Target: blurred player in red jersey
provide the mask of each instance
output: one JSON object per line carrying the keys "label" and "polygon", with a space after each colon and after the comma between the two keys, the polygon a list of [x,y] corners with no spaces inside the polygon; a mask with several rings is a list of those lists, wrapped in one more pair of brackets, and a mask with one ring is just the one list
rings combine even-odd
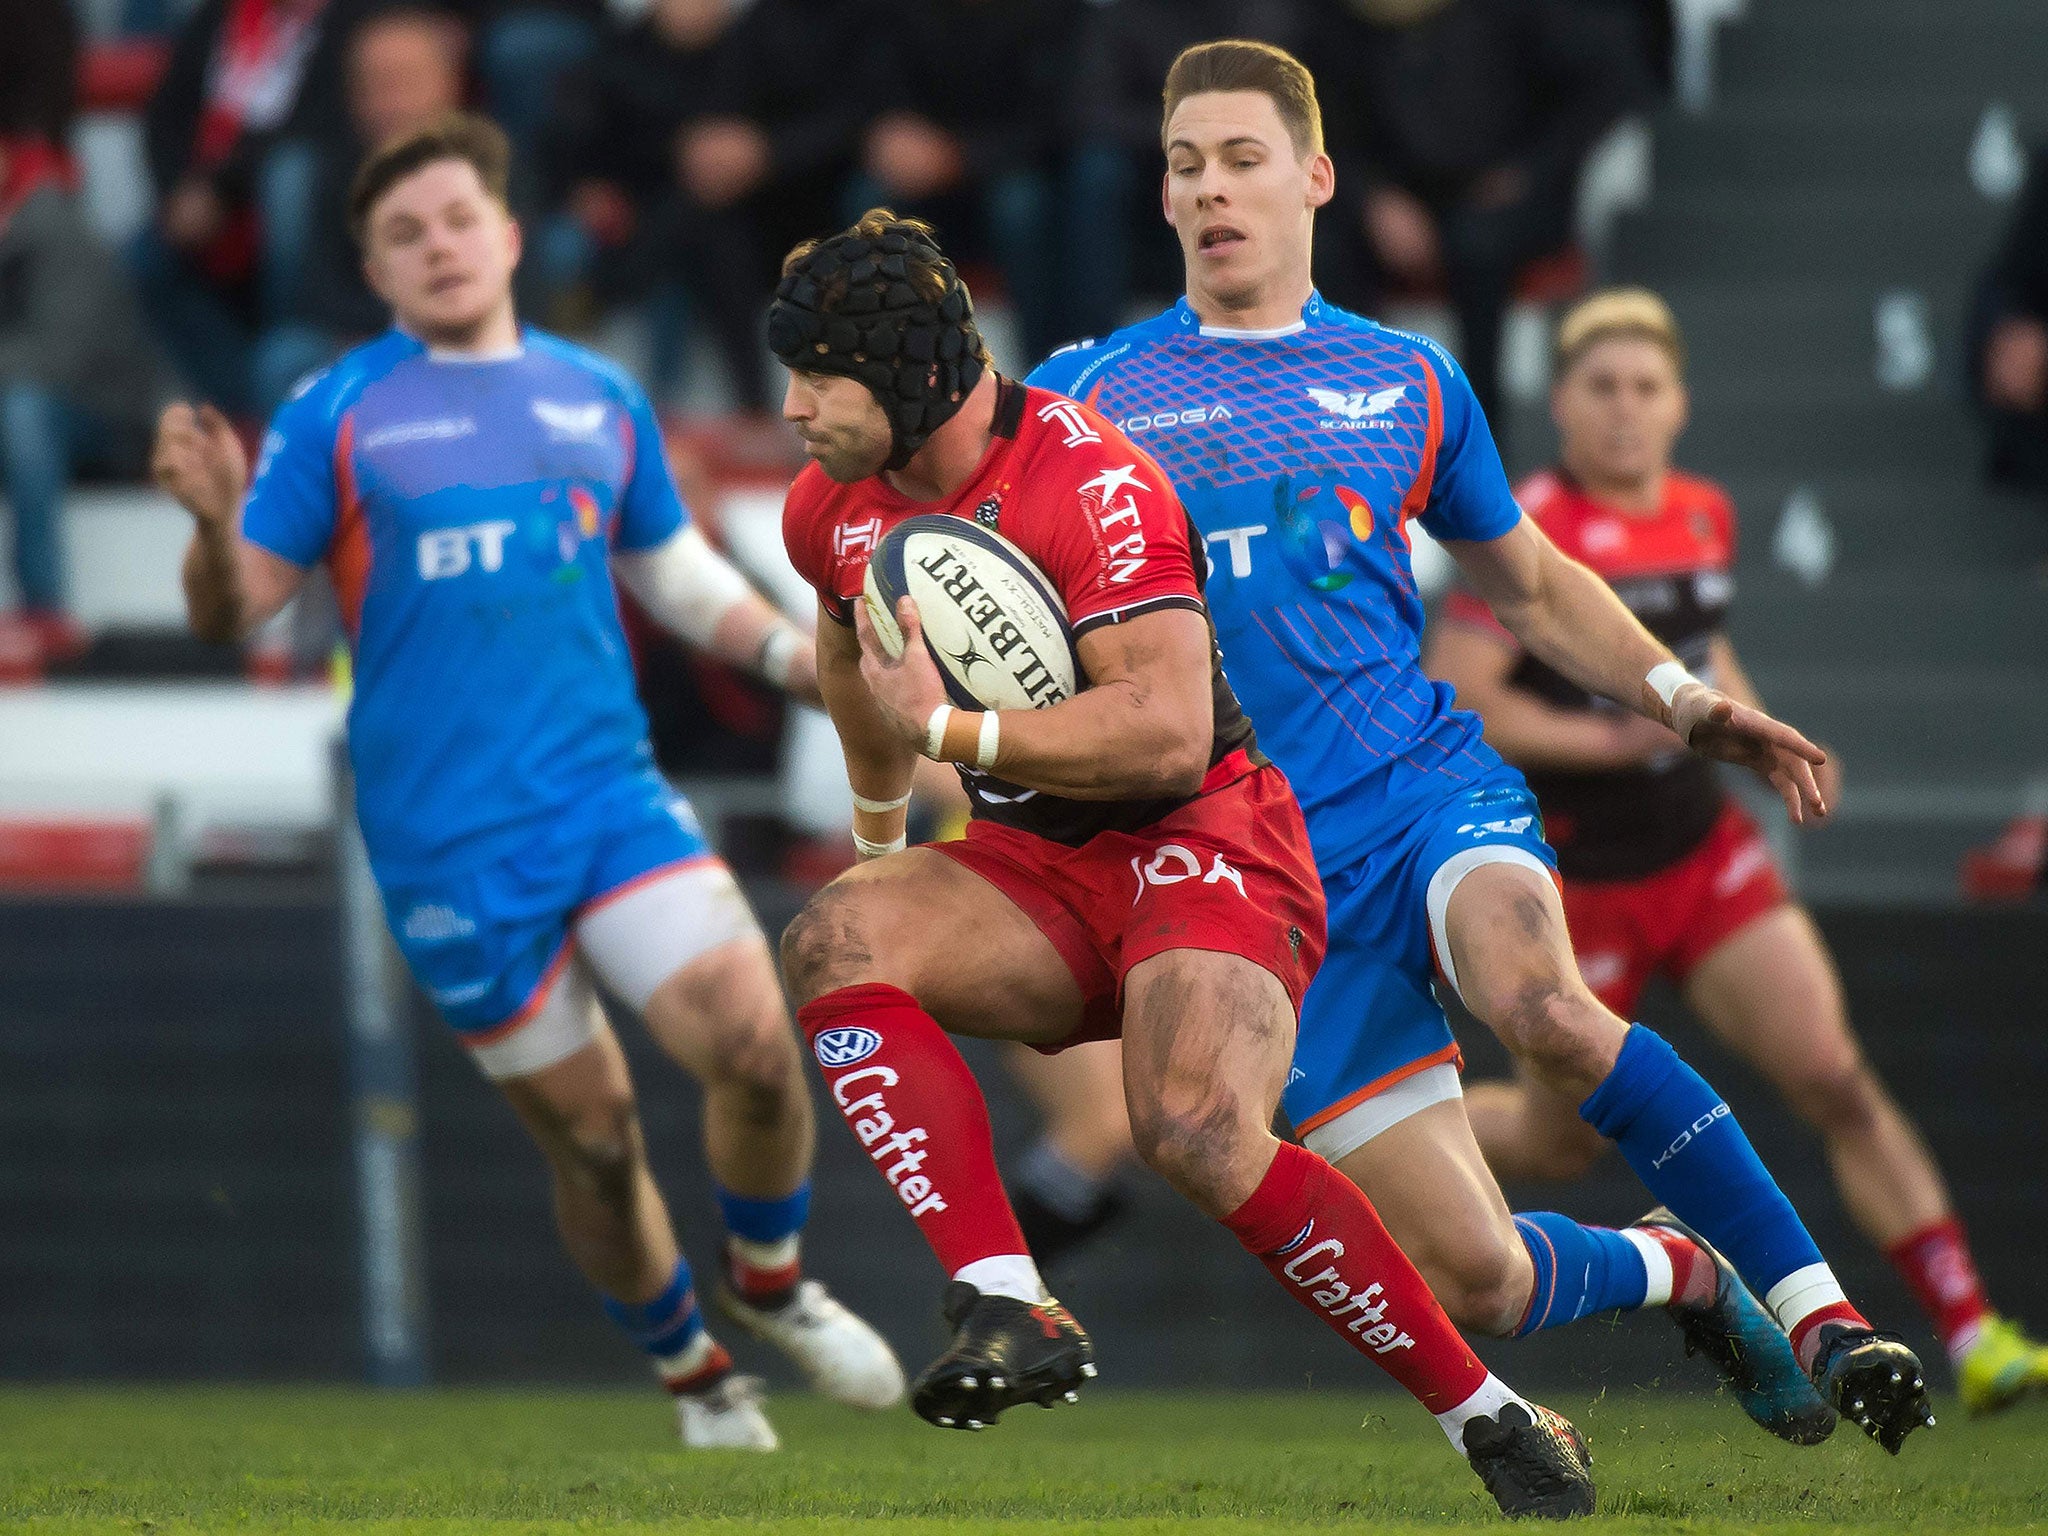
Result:
{"label": "blurred player in red jersey", "polygon": [[[1661,726],[1597,700],[1521,649],[1475,597],[1456,593],[1424,662],[1484,719],[1487,740],[1528,775],[1560,864],[1569,929],[1582,974],[1604,1004],[1626,1017],[1652,975],[1669,976],[1711,1030],[1768,1077],[1823,1137],[1839,1191],[1861,1230],[1887,1254],[1938,1329],[1971,1410],[1993,1411],[2048,1383],[2048,1352],[1990,1309],[1941,1175],[1921,1138],[1863,1056],[1848,1021],[1834,967],[1811,917],[1790,896],[1756,825],[1726,794],[1713,767]],[[1670,467],[1687,414],[1680,333],[1666,304],[1646,290],[1610,290],[1580,303],[1560,328],[1552,405],[1561,440],[1560,465],[1519,486],[1516,499],[1557,544],[1609,580],[1651,631],[1693,669],[1739,702],[1762,708],[1723,628],[1733,590],[1734,510],[1720,487]],[[1575,1177],[1607,1148],[1565,1099],[1526,1077],[1467,1088],[1468,1114],[1490,1165],[1502,1180]],[[1837,803],[1838,769],[1833,757],[1820,768],[1823,799]]]}
{"label": "blurred player in red jersey", "polygon": [[[913,1384],[913,1406],[937,1425],[977,1430],[1017,1403],[1067,1400],[1095,1369],[1087,1335],[1045,1290],[997,1176],[985,1101],[947,1031],[1059,1048],[1120,1033],[1135,1145],[1150,1165],[1261,1260],[1284,1289],[1428,1406],[1507,1513],[1578,1514],[1593,1506],[1582,1440],[1564,1420],[1515,1396],[1477,1361],[1363,1196],[1321,1157],[1272,1135],[1301,1000],[1325,949],[1325,910],[1305,827],[1287,780],[1265,759],[1225,679],[1202,595],[1205,561],[1174,491],[1151,460],[1091,409],[992,372],[964,286],[923,225],[876,210],[846,232],[792,251],[768,321],[771,347],[793,371],[784,408],[813,459],[790,490],[784,527],[791,560],[819,593],[819,682],[845,751],[863,863],[815,896],[783,936],[784,968],[833,1099],[950,1276],[943,1304],[954,1342]],[[880,648],[860,597],[868,558],[892,526],[917,513],[948,513],[999,531],[1028,553],[1063,597],[1082,667],[1076,694],[1040,710],[981,712],[950,707],[908,599],[898,605],[905,645],[894,661]],[[905,850],[904,813],[918,756],[960,765],[974,813],[964,840]]]}

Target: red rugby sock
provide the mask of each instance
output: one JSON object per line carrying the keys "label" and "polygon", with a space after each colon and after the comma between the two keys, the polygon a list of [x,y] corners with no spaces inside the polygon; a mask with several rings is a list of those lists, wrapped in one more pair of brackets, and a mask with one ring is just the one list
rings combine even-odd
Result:
{"label": "red rugby sock", "polygon": [[880,983],[840,988],[801,1007],[797,1014],[831,1093],[865,1151],[902,1201],[949,1276],[981,1259],[1029,1253],[997,1172],[986,1102],[971,1071],[947,1035],[906,991]]}
{"label": "red rugby sock", "polygon": [[1294,1144],[1283,1144],[1254,1194],[1224,1221],[1245,1248],[1261,1260],[1288,1293],[1331,1326],[1351,1346],[1386,1371],[1433,1414],[1445,1413],[1469,1399],[1488,1379],[1488,1372],[1440,1307],[1423,1278],[1393,1240],[1364,1196],[1323,1159]]}
{"label": "red rugby sock", "polygon": [[1990,1309],[1962,1225],[1952,1214],[1915,1231],[1888,1247],[1885,1252],[1929,1317],[1946,1348],[1953,1351],[1959,1336],[1967,1337]]}

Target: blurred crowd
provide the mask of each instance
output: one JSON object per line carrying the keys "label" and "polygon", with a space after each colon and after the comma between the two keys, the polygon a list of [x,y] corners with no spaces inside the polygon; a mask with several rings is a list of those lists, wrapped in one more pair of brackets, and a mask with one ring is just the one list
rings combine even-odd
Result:
{"label": "blurred crowd", "polygon": [[1261,36],[1296,50],[1322,78],[1329,141],[1342,167],[1339,209],[1321,221],[1325,291],[1368,312],[1397,297],[1436,296],[1453,308],[1482,399],[1495,398],[1500,320],[1519,269],[1571,244],[1574,185],[1587,149],[1612,122],[1655,101],[1669,75],[1669,0],[398,0],[125,0],[124,25],[162,28],[169,56],[142,109],[152,213],[124,250],[105,250],[84,218],[69,140],[82,47],[74,0],[0,0],[0,261],[0,467],[16,522],[16,635],[58,657],[81,640],[64,615],[57,509],[63,486],[79,469],[131,470],[153,404],[170,386],[209,398],[244,420],[264,419],[299,378],[385,323],[359,272],[342,215],[343,191],[365,150],[463,103],[495,115],[519,153],[515,196],[528,238],[520,298],[529,318],[577,332],[625,310],[645,318],[650,388],[673,395],[693,355],[717,357],[724,396],[738,413],[770,412],[774,393],[758,323],[783,250],[880,202],[935,220],[983,293],[1009,312],[1015,365],[1120,323],[1138,297],[1174,293],[1178,263],[1157,212],[1158,98],[1166,65],[1184,44],[1223,34]]}
{"label": "blurred crowd", "polygon": [[[59,663],[85,643],[66,611],[59,509],[78,473],[135,474],[156,404],[174,390],[206,397],[248,423],[264,420],[297,380],[386,323],[362,278],[343,218],[344,189],[366,150],[466,104],[503,123],[519,153],[515,199],[528,237],[520,299],[528,317],[579,334],[623,313],[641,322],[648,384],[659,399],[680,393],[692,357],[717,359],[721,395],[740,415],[771,413],[775,388],[758,326],[783,250],[880,202],[937,222],[985,302],[1010,316],[1008,361],[1019,368],[1178,289],[1178,257],[1157,211],[1158,98],[1167,63],[1185,44],[1217,35],[1261,36],[1296,51],[1318,75],[1340,194],[1318,225],[1319,280],[1329,298],[1370,313],[1417,298],[1444,304],[1482,403],[1499,419],[1501,322],[1520,273],[1573,247],[1575,192],[1588,151],[1614,122],[1652,107],[1670,84],[1671,0],[118,0],[118,26],[161,39],[162,64],[139,102],[151,211],[124,247],[111,248],[88,220],[72,140],[84,45],[78,6],[104,30],[113,0],[0,0],[0,489],[12,511],[16,611],[0,616],[0,674],[13,653]],[[1970,380],[1987,422],[1994,479],[2048,490],[2048,163],[2040,158],[1978,295]]]}

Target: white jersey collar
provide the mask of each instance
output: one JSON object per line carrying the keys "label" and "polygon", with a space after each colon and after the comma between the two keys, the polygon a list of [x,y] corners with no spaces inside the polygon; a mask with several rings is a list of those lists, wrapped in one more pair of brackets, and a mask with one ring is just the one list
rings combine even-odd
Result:
{"label": "white jersey collar", "polygon": [[1235,328],[1203,324],[1187,299],[1183,297],[1180,306],[1184,325],[1194,329],[1204,338],[1251,341],[1285,338],[1307,330],[1311,321],[1321,314],[1323,300],[1313,289],[1300,318],[1288,325],[1266,328]]}

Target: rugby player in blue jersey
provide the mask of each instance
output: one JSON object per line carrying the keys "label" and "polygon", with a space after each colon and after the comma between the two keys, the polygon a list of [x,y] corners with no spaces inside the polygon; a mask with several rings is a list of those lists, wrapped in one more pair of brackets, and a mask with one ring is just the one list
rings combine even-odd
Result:
{"label": "rugby player in blue jersey", "polygon": [[161,422],[154,474],[196,520],[182,573],[192,629],[209,640],[237,640],[278,612],[323,561],[338,593],[356,664],[348,733],[362,830],[393,933],[415,975],[486,1076],[496,1081],[550,1163],[561,1239],[611,1315],[675,1394],[685,1444],[767,1450],[777,1445],[757,1390],[705,1328],[692,1276],[650,1172],[624,1057],[598,1006],[596,982],[637,1010],[660,1045],[703,1085],[706,1152],[727,1232],[719,1299],[738,1323],[786,1351],[828,1396],[877,1409],[900,1399],[904,1378],[886,1343],[800,1270],[799,1241],[809,1202],[814,1125],[795,1038],[766,945],[732,875],[708,848],[692,812],[655,772],[620,622],[614,574],[665,627],[810,699],[817,698],[813,647],[704,542],[678,497],[646,396],[610,362],[516,322],[510,288],[521,239],[505,205],[508,147],[487,120],[459,115],[379,151],[358,174],[349,209],[369,280],[394,313],[394,328],[303,383],[274,419],[253,478],[230,427],[211,407],[172,406]]}
{"label": "rugby player in blue jersey", "polygon": [[[1329,902],[1330,952],[1305,1002],[1285,1107],[1304,1140],[1362,1186],[1458,1323],[1475,1331],[1522,1334],[1602,1311],[1665,1303],[1736,1384],[1751,1415],[1788,1439],[1820,1438],[1844,1412],[1892,1450],[1930,1418],[1918,1359],[1857,1313],[1720,1097],[1655,1034],[1609,1013],[1581,980],[1569,945],[1552,855],[1527,785],[1483,741],[1479,722],[1417,668],[1423,612],[1410,567],[1410,520],[1440,539],[1517,642],[1577,685],[1668,726],[1696,751],[1752,769],[1778,789],[1795,819],[1826,814],[1812,770],[1824,756],[1795,731],[1694,679],[1591,571],[1564,556],[1512,500],[1494,443],[1462,372],[1440,347],[1329,306],[1310,279],[1312,221],[1335,190],[1311,78],[1297,60],[1265,44],[1223,40],[1183,52],[1166,79],[1164,210],[1183,247],[1188,296],[1167,313],[1049,359],[1029,380],[1094,406],[1164,467],[1209,546],[1213,572],[1206,589],[1231,681],[1302,802]],[[1456,991],[1537,1081],[1566,1096],[1592,1128],[1618,1144],[1661,1208],[1626,1231],[1591,1228],[1550,1212],[1512,1217],[1476,1146],[1459,1094],[1456,1045],[1431,990],[1434,976]]]}

